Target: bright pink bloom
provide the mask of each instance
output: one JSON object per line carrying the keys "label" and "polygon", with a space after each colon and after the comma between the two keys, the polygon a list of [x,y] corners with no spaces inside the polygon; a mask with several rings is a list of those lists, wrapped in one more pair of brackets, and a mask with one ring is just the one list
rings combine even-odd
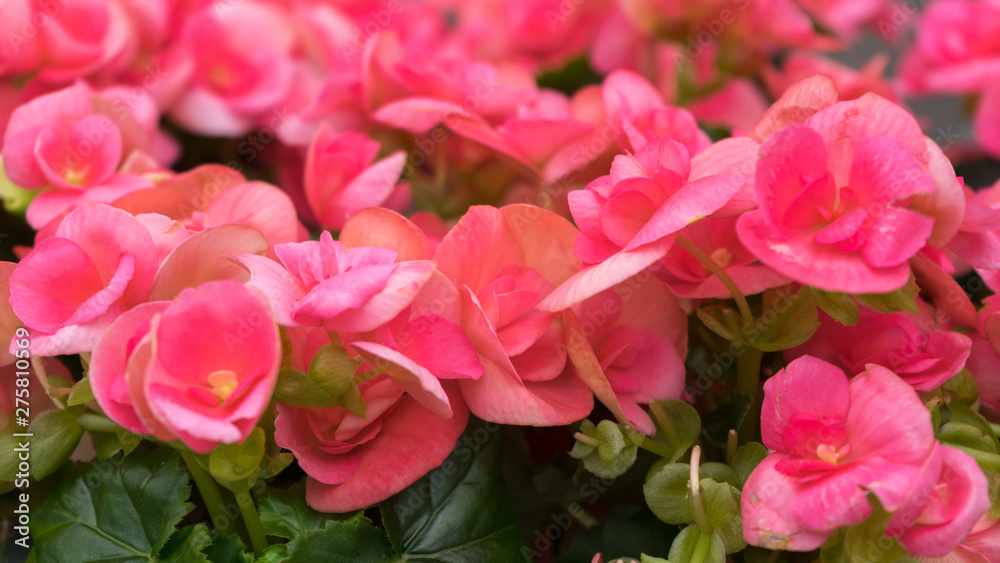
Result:
{"label": "bright pink bloom", "polygon": [[[740,242],[736,234],[736,224],[738,217],[727,217],[719,219],[707,218],[695,222],[683,229],[681,233],[707,254],[718,265],[723,268],[745,295],[759,294],[766,289],[779,287],[790,282],[788,278],[760,263]],[[667,254],[651,271],[670,286],[670,290],[679,296],[693,298],[729,298],[731,294],[724,284],[687,250],[674,244]]]}
{"label": "bright pink bloom", "polygon": [[888,370],[874,365],[850,381],[841,370],[821,360],[807,356],[795,360],[766,382],[762,418],[763,444],[774,452],[753,472],[744,487],[742,497],[744,536],[750,544],[775,549],[809,551],[818,548],[834,529],[863,522],[873,511],[866,495],[873,493],[890,513],[900,508],[917,483],[923,466],[936,445],[928,411],[912,387]]}
{"label": "bright pink bloom", "polygon": [[[855,293],[887,293],[903,286],[911,272],[907,261],[927,244],[940,248],[956,233],[965,206],[960,184],[939,147],[923,135],[916,121],[901,108],[871,93],[856,100],[838,103],[820,110],[799,125],[790,125],[769,136],[762,146],[754,183],[759,208],[742,215],[736,228],[742,243],[764,263],[796,281],[825,290]],[[808,88],[806,81],[792,88]],[[761,122],[773,120],[773,114]]]}
{"label": "bright pink bloom", "polygon": [[8,0],[3,5],[4,14],[0,21],[0,33],[5,39],[0,46],[0,75],[36,73],[40,80],[53,83],[67,83],[100,69],[121,56],[129,43],[131,31],[125,6],[119,0],[74,0],[70,2],[51,2],[44,0]]}
{"label": "bright pink bloom", "polygon": [[986,514],[977,522],[968,538],[947,555],[939,558],[917,556],[915,559],[921,563],[989,563],[1000,560],[1000,523],[996,517]]}
{"label": "bright pink bloom", "polygon": [[229,281],[217,281],[183,291],[173,301],[144,304],[117,318],[93,352],[89,374],[95,397],[108,416],[130,431],[167,440],[179,439],[198,453],[207,453],[220,444],[242,442],[247,438],[271,400],[282,355],[278,331],[265,303],[242,285]]}
{"label": "bright pink bloom", "polygon": [[952,331],[945,312],[936,310],[925,302],[918,301],[921,312],[917,314],[905,312],[890,314],[878,314],[862,306],[858,325],[846,327],[820,311],[821,326],[806,343],[786,352],[786,358],[795,358],[805,355],[813,356],[829,362],[850,373],[859,373],[871,365],[880,365],[894,372],[918,391],[930,391],[938,387],[961,370],[969,356],[972,344],[969,337]]}
{"label": "bright pink bloom", "polygon": [[908,53],[901,66],[901,73],[904,84],[911,93],[977,93],[995,81],[1000,74],[1000,46],[995,39],[1000,31],[1000,3],[995,0],[976,1],[970,0],[940,0],[928,5],[921,13],[917,30],[915,34],[916,42]]}
{"label": "bright pink bloom", "polygon": [[741,158],[727,159],[726,155],[742,143],[738,140],[717,144],[692,159],[684,145],[669,139],[657,139],[646,144],[633,155],[621,155],[615,158],[610,175],[593,180],[585,189],[569,193],[570,210],[580,230],[575,243],[576,254],[584,263],[592,264],[562,285],[539,305],[542,310],[559,311],[596,294],[632,276],[653,264],[667,254],[679,231],[693,222],[721,209],[743,188],[748,176],[732,170],[748,169],[753,165],[742,157],[750,155],[741,150],[736,151]]}
{"label": "bright pink bloom", "polygon": [[966,209],[959,231],[949,243],[948,248],[956,253],[964,262],[980,271],[987,283],[1000,268],[1000,181],[990,187],[977,191],[965,187]]}
{"label": "bright pink bloom", "polygon": [[982,412],[990,414],[992,419],[1000,415],[1000,380],[995,366],[1000,365],[1000,299],[995,294],[986,298],[983,302],[984,306],[978,315],[976,326],[978,333],[969,334],[972,340],[971,354],[967,363],[967,367],[975,379],[979,390],[979,396],[982,406]]}
{"label": "bright pink bloom", "polygon": [[579,261],[573,254],[572,247],[576,231],[569,222],[549,211],[526,205],[513,205],[500,209],[484,206],[472,207],[438,246],[435,256],[440,271],[453,282],[460,294],[462,310],[462,327],[479,354],[485,373],[477,380],[460,380],[459,384],[472,412],[482,419],[503,424],[546,426],[567,424],[585,417],[593,407],[592,393],[567,364],[565,332],[557,314],[534,310],[537,303],[579,269]]}
{"label": "bright pink bloom", "polygon": [[618,132],[620,147],[637,152],[648,142],[667,137],[681,143],[692,157],[704,151],[711,143],[710,139],[698,126],[693,115],[687,110],[667,105],[661,95],[642,77],[626,70],[618,70],[608,75],[603,84],[603,98],[607,117]]}
{"label": "bright pink bloom", "polygon": [[402,151],[397,151],[377,163],[373,163],[379,149],[379,144],[362,134],[353,131],[339,134],[328,128],[321,127],[309,149],[305,170],[304,189],[309,205],[322,227],[336,231],[341,229],[349,216],[363,208],[382,206],[390,199],[400,207],[405,205],[409,189],[407,185],[398,183],[407,155]]}
{"label": "bright pink bloom", "polygon": [[621,422],[649,435],[655,434],[656,430],[651,417],[640,407],[656,399],[679,398],[683,395],[685,376],[684,358],[687,350],[687,318],[676,299],[662,282],[647,274],[640,274],[581,303],[564,314],[563,322],[565,327],[569,357],[578,375],[585,381],[595,394]]}
{"label": "bright pink bloom", "polygon": [[11,304],[15,313],[33,333],[32,350],[34,354],[54,355],[91,351],[109,324],[124,311],[145,301],[151,289],[158,265],[157,252],[150,234],[137,219],[125,212],[103,204],[85,203],[69,214],[56,229],[55,235],[42,241],[20,262],[10,278]]}
{"label": "bright pink bloom", "polygon": [[274,250],[281,262],[258,256],[239,255],[234,257],[252,273],[248,286],[257,288],[270,300],[278,323],[284,326],[323,326],[332,331],[361,332],[373,330],[394,318],[409,305],[434,271],[434,263],[428,260],[415,260],[396,263],[397,253],[390,249],[366,247],[347,250],[342,243],[333,240],[328,231],[323,231],[320,240],[276,245]]}
{"label": "bright pink bloom", "polygon": [[873,22],[881,15],[887,15],[890,4],[889,0],[796,0],[797,4],[825,27],[839,35],[853,37],[859,34],[864,26]]}
{"label": "bright pink bloom", "polygon": [[192,64],[190,85],[172,107],[170,115],[186,128],[197,133],[214,136],[236,136],[247,132],[258,122],[266,122],[290,92],[294,75],[291,55],[297,41],[294,24],[280,7],[273,3],[254,0],[244,0],[237,4],[209,4],[185,20],[181,40]]}
{"label": "bright pink bloom", "polygon": [[[469,413],[453,383],[445,383],[453,416],[444,418],[427,409],[417,398],[404,392],[389,376],[381,375],[360,384],[360,394],[367,407],[364,418],[352,413],[342,406],[321,409],[295,408],[278,403],[274,438],[280,446],[291,450],[308,477],[306,497],[310,506],[320,511],[343,513],[368,507],[397,493],[443,462],[453,449],[468,420]],[[297,357],[295,368],[306,369],[317,348],[330,342],[327,334],[320,329],[294,328],[288,331]]]}
{"label": "bright pink bloom", "polygon": [[872,92],[902,107],[903,101],[897,87],[886,78],[885,71],[890,59],[884,54],[875,56],[859,69],[847,66],[833,60],[815,54],[803,52],[794,52],[782,61],[780,68],[766,68],[764,75],[765,83],[773,96],[779,97],[794,84],[815,74],[821,74],[831,78],[838,92],[840,102],[856,99],[867,93]]}
{"label": "bright pink bloom", "polygon": [[898,539],[911,554],[938,557],[946,556],[967,539],[976,524],[989,510],[991,506],[989,484],[983,471],[972,457],[961,451],[945,445],[937,445],[922,469],[916,485],[902,506],[894,515],[887,528],[887,534]]}

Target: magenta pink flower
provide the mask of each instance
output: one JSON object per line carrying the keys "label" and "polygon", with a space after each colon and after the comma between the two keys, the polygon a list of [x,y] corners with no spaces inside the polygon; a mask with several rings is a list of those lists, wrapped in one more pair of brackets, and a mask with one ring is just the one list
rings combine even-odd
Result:
{"label": "magenta pink flower", "polygon": [[911,272],[907,261],[928,244],[942,248],[957,230],[965,207],[960,185],[941,149],[922,134],[915,120],[901,108],[871,93],[856,100],[838,103],[817,112],[800,125],[789,125],[770,136],[763,144],[755,178],[758,209],[742,215],[736,228],[743,244],[765,264],[796,281],[825,290],[855,293],[886,293],[904,286]]}
{"label": "magenta pink flower", "polygon": [[248,286],[257,288],[270,300],[278,323],[284,326],[324,326],[331,331],[363,332],[373,330],[391,320],[408,306],[433,273],[434,263],[427,260],[415,260],[396,263],[397,253],[388,249],[367,247],[346,249],[342,243],[333,240],[328,231],[323,231],[319,241],[281,244],[273,248],[281,263],[261,256],[239,255],[233,257],[246,266],[252,274]]}
{"label": "magenta pink flower", "polygon": [[647,274],[640,274],[579,304],[564,314],[569,357],[577,373],[588,385],[594,393],[623,424],[628,424],[644,434],[653,435],[656,429],[650,416],[640,407],[656,399],[681,398],[684,390],[685,370],[683,359],[687,351],[687,317],[669,290],[661,281]]}
{"label": "magenta pink flower", "polygon": [[122,55],[131,40],[127,8],[117,0],[79,0],[54,4],[45,0],[12,0],[4,3],[4,16],[0,22],[0,33],[5,39],[0,46],[0,74],[8,75],[36,73],[40,80],[51,83],[67,83],[100,69]]}
{"label": "magenta pink flower", "polygon": [[482,419],[503,424],[546,426],[567,424],[585,417],[593,409],[592,393],[567,364],[566,335],[557,314],[535,310],[536,304],[579,269],[579,261],[571,251],[576,231],[569,222],[551,212],[527,205],[514,205],[498,209],[482,206],[472,207],[439,245],[435,254],[439,270],[452,281],[460,294],[462,327],[479,354],[485,373],[477,380],[460,379],[459,385],[472,412]]}
{"label": "magenta pink flower", "polygon": [[10,278],[11,304],[16,315],[35,333],[32,338],[32,353],[48,355],[64,354],[90,351],[113,320],[124,311],[145,301],[153,284],[159,263],[155,246],[149,232],[137,219],[125,212],[103,204],[85,203],[69,214],[56,229],[55,235],[42,241],[20,262]]}
{"label": "magenta pink flower", "polygon": [[986,515],[991,506],[989,484],[983,471],[971,456],[950,446],[937,445],[922,469],[916,485],[904,503],[888,524],[887,535],[897,538],[911,554],[936,557],[946,556],[964,542],[979,520]]}
{"label": "magenta pink flower", "polygon": [[570,210],[580,230],[575,243],[576,254],[584,263],[591,264],[561,286],[539,305],[542,310],[559,311],[596,294],[632,276],[660,260],[670,249],[679,231],[693,222],[722,208],[742,189],[748,177],[736,171],[747,154],[740,141],[716,144],[691,160],[684,145],[669,139],[657,139],[646,144],[633,155],[616,156],[610,175],[593,180],[586,189],[569,193]]}
{"label": "magenta pink flower", "polygon": [[322,227],[336,231],[341,229],[349,216],[363,208],[381,206],[390,201],[400,207],[404,206],[408,195],[408,185],[398,183],[407,155],[402,151],[397,151],[377,163],[373,163],[380,147],[378,143],[357,132],[337,133],[327,127],[321,127],[309,149],[305,170],[304,189],[308,203]]}
{"label": "magenta pink flower", "polygon": [[811,76],[822,74],[832,79],[841,101],[857,99],[866,93],[872,92],[898,105],[904,106],[898,87],[887,79],[885,72],[890,59],[883,54],[872,58],[859,69],[844,65],[834,60],[810,53],[802,52],[794,52],[782,61],[780,68],[765,68],[764,78],[768,89],[775,97],[779,97],[792,85]]}
{"label": "magenta pink flower", "polygon": [[[452,415],[446,419],[425,407],[420,400],[407,393],[388,376],[381,375],[360,384],[360,394],[366,405],[365,417],[361,417],[340,406],[322,409],[294,408],[279,403],[275,427],[275,440],[279,445],[292,451],[309,478],[307,482],[307,501],[313,508],[326,512],[345,513],[375,504],[400,491],[443,462],[454,447],[468,420],[468,410],[452,383],[444,383],[451,391],[446,396]],[[321,329],[295,328],[289,331],[294,350],[302,350],[296,368],[305,369],[317,349],[330,339]]]}
{"label": "magenta pink flower", "polygon": [[166,440],[179,439],[198,453],[207,453],[220,444],[244,442],[270,402],[282,355],[278,331],[265,303],[242,285],[231,281],[216,281],[183,291],[172,301],[143,304],[121,316],[109,329],[94,351],[88,373],[95,396],[107,415],[129,431]]}
{"label": "magenta pink flower", "polygon": [[835,529],[864,521],[873,511],[866,494],[873,493],[889,513],[899,509],[917,484],[921,470],[936,445],[929,413],[914,390],[894,373],[875,364],[849,382],[840,368],[806,355],[794,361],[766,382],[762,418],[763,443],[773,452],[753,472],[744,487],[742,497],[744,536],[750,544],[775,549],[809,551],[818,548]]}
{"label": "magenta pink flower", "polygon": [[291,91],[294,71],[291,55],[296,43],[295,27],[284,11],[274,3],[251,0],[244,0],[234,5],[207,5],[186,19],[181,38],[192,66],[190,84],[171,108],[170,115],[187,129],[204,135],[221,136],[235,136],[248,132],[256,122],[266,122]]}
{"label": "magenta pink flower", "polygon": [[969,337],[952,331],[950,323],[941,321],[945,314],[922,301],[918,301],[921,312],[917,314],[905,312],[890,314],[879,314],[862,307],[858,325],[847,327],[820,312],[821,327],[806,343],[786,352],[786,358],[794,358],[805,355],[812,356],[825,360],[851,373],[859,373],[872,364],[882,366],[895,373],[918,391],[930,391],[938,387],[961,370],[969,356],[972,344]]}

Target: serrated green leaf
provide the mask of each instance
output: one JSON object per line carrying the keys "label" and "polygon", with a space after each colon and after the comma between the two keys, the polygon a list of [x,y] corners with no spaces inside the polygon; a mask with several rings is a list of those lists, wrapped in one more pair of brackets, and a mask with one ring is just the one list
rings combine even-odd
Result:
{"label": "serrated green leaf", "polygon": [[860,294],[854,296],[858,303],[876,312],[886,314],[904,311],[919,314],[920,310],[917,305],[916,300],[920,290],[916,283],[915,279],[912,274],[906,285],[898,290],[884,294]]}
{"label": "serrated green leaf", "polygon": [[847,326],[854,326],[859,322],[860,310],[856,301],[849,296],[841,293],[828,292],[810,287],[811,296],[816,305],[826,314],[841,324]]}
{"label": "serrated green leaf", "polygon": [[210,535],[211,539],[211,545],[206,548],[204,552],[208,560],[212,563],[254,563],[254,556],[250,554],[240,538],[234,535],[224,535],[216,530],[212,530]]}
{"label": "serrated green leaf", "polygon": [[31,475],[36,480],[40,480],[52,473],[67,461],[79,442],[84,432],[77,422],[75,416],[64,410],[52,410],[40,414],[31,422],[28,432],[34,434],[31,438]]}
{"label": "serrated green leaf", "polygon": [[726,552],[721,538],[717,533],[705,534],[694,524],[683,529],[674,541],[668,557],[670,561],[687,562],[695,560],[695,553],[701,554],[699,560],[705,563],[725,563]]}
{"label": "serrated green leaf", "polygon": [[473,417],[453,453],[436,469],[403,491],[380,504],[384,524],[394,547],[409,560],[427,562],[454,563],[473,561],[499,561],[510,562],[525,561],[527,549],[507,498],[500,464],[503,445],[503,433],[498,425],[489,425]]}
{"label": "serrated green leaf", "polygon": [[352,515],[336,515],[321,513],[310,508],[305,501],[305,490],[303,481],[285,490],[270,488],[267,497],[260,501],[260,518],[266,534],[287,539],[294,539],[307,531],[322,529],[328,520],[342,520]]}
{"label": "serrated green leaf", "polygon": [[328,563],[386,563],[397,560],[385,531],[374,527],[365,517],[343,522],[329,520],[323,529],[308,531],[287,544],[287,563],[322,561]]}
{"label": "serrated green leaf", "polygon": [[277,544],[268,546],[261,557],[256,559],[255,563],[285,563],[289,561],[288,548],[288,544]]}
{"label": "serrated green leaf", "polygon": [[35,541],[34,556],[38,561],[53,562],[106,561],[146,563],[158,556],[174,532],[174,528],[193,506],[185,502],[190,493],[187,471],[182,468],[176,451],[161,449],[95,463],[76,477],[59,484],[33,512],[32,531]]}
{"label": "serrated green leaf", "polygon": [[90,386],[89,377],[84,377],[72,387],[66,403],[70,407],[84,404],[95,400],[95,397]]}
{"label": "serrated green leaf", "polygon": [[162,563],[208,563],[209,561],[202,551],[212,543],[207,527],[203,524],[197,524],[177,530],[163,548],[158,557],[153,560]]}
{"label": "serrated green leaf", "polygon": [[752,472],[763,459],[768,455],[767,450],[762,444],[755,442],[751,442],[739,447],[733,463],[733,468],[737,475],[740,481],[740,485],[744,484]]}

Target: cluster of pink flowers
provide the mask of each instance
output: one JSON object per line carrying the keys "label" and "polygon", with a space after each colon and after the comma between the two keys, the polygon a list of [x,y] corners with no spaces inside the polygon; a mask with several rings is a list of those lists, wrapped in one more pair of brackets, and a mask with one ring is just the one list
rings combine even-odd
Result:
{"label": "cluster of pink flowers", "polygon": [[[866,522],[876,502],[892,517],[885,531],[912,554],[952,561],[1000,561],[1000,526],[992,516],[988,477],[969,453],[939,442],[926,402],[961,376],[972,375],[982,413],[1000,422],[1000,300],[988,298],[979,311],[953,276],[976,270],[989,288],[1000,291],[1000,185],[974,192],[903,104],[879,57],[857,72],[816,54],[896,17],[890,1],[726,0],[340,2],[243,0],[9,0],[0,6],[0,122],[3,174],[24,201],[25,220],[36,232],[33,246],[16,248],[20,262],[0,265],[0,365],[13,365],[17,329],[26,327],[34,356],[81,354],[99,409],[123,429],[202,452],[246,440],[263,415],[274,412],[274,441],[293,454],[307,476],[307,502],[320,511],[344,513],[374,505],[414,483],[450,455],[471,416],[503,425],[566,426],[592,415],[596,400],[622,424],[651,437],[658,429],[646,405],[660,399],[696,400],[701,391],[686,385],[690,313],[699,306],[787,287],[804,295],[901,296],[916,283],[915,310],[888,312],[862,306],[853,326],[820,311],[814,335],[782,350],[787,365],[763,383],[762,442],[770,452],[742,488],[742,518],[746,542],[771,549],[816,550],[838,530]],[[901,68],[908,92],[975,94],[981,144],[1000,157],[1000,4],[992,0],[934,0],[918,21],[919,33]],[[344,393],[332,407],[274,402],[281,373],[308,372],[327,353],[340,353]],[[232,148],[249,162],[266,152],[276,186],[241,170],[240,161],[170,170],[187,148],[176,141],[176,132],[237,140]],[[582,57],[604,78],[569,95],[538,86],[535,76]],[[698,124],[733,132],[716,142]],[[773,54],[798,50],[774,66]]]}

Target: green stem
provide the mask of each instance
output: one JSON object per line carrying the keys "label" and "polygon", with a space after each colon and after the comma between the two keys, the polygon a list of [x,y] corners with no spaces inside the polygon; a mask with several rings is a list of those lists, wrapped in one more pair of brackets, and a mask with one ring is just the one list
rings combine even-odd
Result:
{"label": "green stem", "polygon": [[670,458],[673,456],[674,452],[663,445],[653,440],[646,436],[644,436],[641,440],[635,443],[637,446],[645,450],[664,458]]}
{"label": "green stem", "polygon": [[950,446],[958,449],[968,454],[975,459],[980,466],[985,469],[1000,470],[1000,455],[993,454],[972,448],[953,444],[947,444]]}
{"label": "green stem", "polygon": [[680,440],[675,429],[660,404],[652,400],[649,405],[652,412],[670,446],[676,449],[680,446]]}
{"label": "green stem", "polygon": [[252,547],[257,557],[261,557],[267,546],[267,542],[264,530],[251,493],[248,488],[248,490],[235,493],[236,500],[239,507],[251,541]]}
{"label": "green stem", "polygon": [[[231,535],[231,520],[226,514],[224,502],[214,478],[200,465],[192,452],[179,451],[181,456],[187,466],[207,508],[214,527],[224,534]],[[220,523],[225,523],[225,526],[220,526]]]}
{"label": "green stem", "polygon": [[678,235],[677,239],[677,243],[691,254],[722,282],[730,292],[733,298],[736,302],[740,312],[744,327],[753,323],[753,316],[748,303],[745,297],[736,284],[723,268],[716,263],[713,259],[697,246],[683,235]]}
{"label": "green stem", "polygon": [[706,557],[710,548],[712,537],[711,533],[699,532],[699,537],[692,555],[691,563],[704,563]]}
{"label": "green stem", "polygon": [[692,496],[693,515],[698,526],[703,534],[711,534],[713,530],[708,522],[701,497],[700,484],[700,459],[701,451],[700,447],[696,445],[692,450],[689,468],[689,484]]}
{"label": "green stem", "polygon": [[746,443],[757,440],[760,419],[759,414],[760,410],[759,391],[761,364],[763,352],[754,348],[747,347],[737,359],[737,376],[736,389],[738,393],[748,395],[752,401],[750,409],[744,418],[738,431],[740,443]]}
{"label": "green stem", "polygon": [[573,435],[575,439],[592,447],[596,447],[600,446],[600,441],[581,432],[577,432]]}
{"label": "green stem", "polygon": [[77,417],[77,423],[85,430],[93,432],[98,432],[115,433],[119,427],[116,423],[112,421],[107,417],[95,414],[85,413]]}

